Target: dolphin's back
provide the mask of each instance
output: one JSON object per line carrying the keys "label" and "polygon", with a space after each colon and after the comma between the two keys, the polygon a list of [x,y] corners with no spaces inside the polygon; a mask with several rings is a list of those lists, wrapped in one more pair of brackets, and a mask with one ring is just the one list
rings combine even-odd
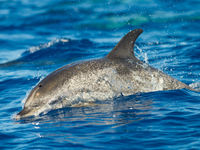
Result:
{"label": "dolphin's back", "polygon": [[[121,95],[129,95],[134,94],[140,92],[148,92],[164,90],[170,90],[174,89],[187,88],[187,85],[175,79],[152,67],[148,66],[142,62],[138,60],[126,59],[127,60],[121,59],[114,59],[105,58],[101,59],[95,60],[79,64],[77,64],[69,68],[66,68],[57,74],[64,74],[66,75],[61,77],[65,78],[62,88],[63,93],[65,93],[65,98],[69,97],[69,100],[65,101],[68,103],[71,99],[71,101],[80,99],[89,101],[111,99],[109,98],[117,97]],[[73,70],[73,73],[70,72]]]}

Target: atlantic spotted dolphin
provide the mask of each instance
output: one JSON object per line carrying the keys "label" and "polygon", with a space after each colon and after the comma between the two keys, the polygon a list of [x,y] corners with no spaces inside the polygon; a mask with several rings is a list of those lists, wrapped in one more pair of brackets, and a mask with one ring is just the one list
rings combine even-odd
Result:
{"label": "atlantic spotted dolphin", "polygon": [[16,115],[16,119],[32,116],[36,116],[42,113],[48,112],[50,110],[61,108],[68,106],[73,106],[80,103],[93,102],[96,100],[103,100],[112,99],[121,95],[126,96],[134,94],[141,92],[148,92],[166,90],[182,89],[183,88],[191,89],[189,86],[175,79],[152,67],[141,61],[135,57],[133,49],[135,41],[139,35],[143,32],[142,29],[136,29],[126,34],[113,49],[108,55],[100,59],[91,60],[67,65],[58,69],[50,74],[35,86],[30,93],[27,98],[24,105],[23,110]]}

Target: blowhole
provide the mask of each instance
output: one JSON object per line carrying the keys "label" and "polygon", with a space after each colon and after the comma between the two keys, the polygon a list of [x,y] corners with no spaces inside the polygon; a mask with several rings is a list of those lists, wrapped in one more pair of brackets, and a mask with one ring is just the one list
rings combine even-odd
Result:
{"label": "blowhole", "polygon": [[41,83],[39,86],[40,87],[42,87]]}

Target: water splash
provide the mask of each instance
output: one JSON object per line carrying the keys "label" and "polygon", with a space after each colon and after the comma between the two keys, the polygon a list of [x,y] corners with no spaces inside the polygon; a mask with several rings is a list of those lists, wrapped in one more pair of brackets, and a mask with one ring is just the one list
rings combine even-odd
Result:
{"label": "water splash", "polygon": [[140,57],[142,57],[142,61],[143,59],[146,65],[147,64],[149,63],[147,53],[142,50],[139,46],[135,44],[136,48],[139,50],[140,54],[139,58]]}
{"label": "water splash", "polygon": [[200,82],[195,82],[197,83],[193,83],[189,84],[190,87],[200,92]]}

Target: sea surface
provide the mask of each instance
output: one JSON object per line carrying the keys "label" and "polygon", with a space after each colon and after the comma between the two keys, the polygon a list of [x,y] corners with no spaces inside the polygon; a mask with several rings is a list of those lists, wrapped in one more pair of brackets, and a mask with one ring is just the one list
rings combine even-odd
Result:
{"label": "sea surface", "polygon": [[33,149],[135,149],[179,149],[183,150],[200,148],[200,93],[186,89],[145,93],[122,97],[104,101],[100,104],[89,107],[71,107],[51,111],[47,114],[35,119],[17,121],[12,118],[21,110],[23,105],[22,101],[33,87],[42,79],[47,75],[56,69],[64,65],[77,61],[98,58],[106,56],[117,43],[127,32],[136,28],[142,28],[144,31],[137,41],[134,49],[137,57],[141,60],[194,88],[200,88],[200,0],[0,0],[0,149],[14,149],[18,150]]}

